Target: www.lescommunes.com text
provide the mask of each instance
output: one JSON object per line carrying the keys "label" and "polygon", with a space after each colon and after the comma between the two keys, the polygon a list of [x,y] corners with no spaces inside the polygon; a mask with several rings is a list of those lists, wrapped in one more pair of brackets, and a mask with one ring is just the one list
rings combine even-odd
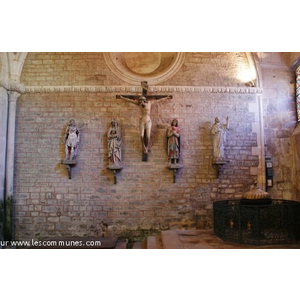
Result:
{"label": "www.lescommunes.com text", "polygon": [[68,240],[61,240],[57,241],[53,240],[48,240],[42,241],[31,239],[33,240],[17,241],[0,241],[0,246],[5,247],[11,246],[14,247],[85,247],[83,246],[90,247],[94,247],[101,246],[101,241],[97,240],[97,241],[90,240],[92,241]]}

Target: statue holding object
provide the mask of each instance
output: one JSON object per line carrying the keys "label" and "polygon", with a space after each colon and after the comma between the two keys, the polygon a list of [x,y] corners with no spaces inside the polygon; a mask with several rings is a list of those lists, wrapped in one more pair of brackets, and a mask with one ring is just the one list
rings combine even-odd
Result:
{"label": "statue holding object", "polygon": [[225,159],[224,146],[226,142],[226,132],[229,127],[229,117],[226,117],[226,122],[225,124],[221,124],[219,119],[217,116],[215,119],[215,123],[212,125],[211,132],[213,135],[213,160],[216,164],[217,163],[225,162]]}
{"label": "statue holding object", "polygon": [[123,167],[122,164],[122,151],[121,146],[122,148],[121,131],[118,123],[114,118],[111,122],[110,127],[107,133],[107,137],[108,153],[109,164],[108,169],[112,170],[114,174],[114,182],[116,185],[117,181],[117,173],[120,172]]}
{"label": "statue holding object", "polygon": [[122,162],[122,157],[121,148],[122,144],[121,135],[121,131],[118,123],[114,118],[111,122],[111,125],[108,131],[107,136],[108,148],[108,152],[109,166],[112,167],[120,167]]}
{"label": "statue holding object", "polygon": [[167,147],[169,164],[177,164],[179,163],[180,153],[180,129],[178,126],[178,121],[177,119],[173,119],[171,123],[171,125],[167,130]]}
{"label": "statue holding object", "polygon": [[175,184],[178,170],[182,168],[183,167],[179,162],[180,157],[181,153],[181,146],[180,135],[181,137],[180,129],[178,125],[178,121],[177,119],[173,119],[171,123],[171,125],[167,130],[167,147],[168,161],[168,165],[169,169],[173,170],[173,181]]}
{"label": "statue holding object", "polygon": [[79,150],[80,140],[80,131],[78,127],[77,127],[74,119],[71,119],[67,127],[64,138],[65,146],[65,160],[75,160],[77,156]]}
{"label": "statue holding object", "polygon": [[77,158],[79,151],[80,141],[81,127],[87,124],[82,124],[81,126],[77,126],[74,119],[70,119],[69,123],[65,132],[64,138],[65,148],[65,158],[62,162],[62,164],[66,165],[68,173],[69,173],[69,179],[71,179],[71,170],[77,163]]}

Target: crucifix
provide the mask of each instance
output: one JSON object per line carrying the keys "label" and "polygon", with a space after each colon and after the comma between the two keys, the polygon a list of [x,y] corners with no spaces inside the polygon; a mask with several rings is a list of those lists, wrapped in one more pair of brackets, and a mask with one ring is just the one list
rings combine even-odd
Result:
{"label": "crucifix", "polygon": [[147,81],[141,81],[142,89],[142,95],[116,95],[116,99],[121,99],[129,101],[134,104],[139,106],[141,111],[140,126],[140,132],[141,140],[143,148],[143,156],[142,161],[148,161],[148,149],[150,141],[152,123],[150,114],[151,112],[151,104],[152,100],[159,100],[172,99],[171,95],[147,95],[148,89],[148,85]]}

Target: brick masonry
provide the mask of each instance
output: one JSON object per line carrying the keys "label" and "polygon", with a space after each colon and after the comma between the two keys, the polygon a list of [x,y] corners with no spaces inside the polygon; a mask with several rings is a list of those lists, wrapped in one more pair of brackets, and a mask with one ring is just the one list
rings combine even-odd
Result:
{"label": "brick masonry", "polygon": [[[253,171],[259,164],[259,158],[252,150],[258,146],[257,132],[252,128],[257,120],[257,115],[251,108],[257,104],[256,94],[173,92],[173,99],[153,104],[151,113],[153,125],[149,161],[142,162],[140,141],[138,129],[139,121],[139,108],[122,100],[117,100],[115,93],[62,92],[58,93],[28,93],[21,96],[18,101],[16,137],[15,190],[15,231],[17,239],[82,236],[116,235],[136,239],[152,231],[179,228],[212,228],[212,203],[216,200],[238,198],[249,189],[256,176]],[[29,53],[24,66],[21,82],[27,86],[58,85],[127,85],[114,76],[105,65],[101,53],[73,54]],[[246,57],[242,54],[195,54],[189,53],[181,70],[164,85],[178,85],[237,86],[241,84],[236,76],[246,65]],[[70,181],[65,166],[60,163],[64,157],[63,135],[68,121],[72,118],[83,125],[81,147],[78,161]],[[117,185],[113,181],[113,174],[108,168],[106,134],[112,118],[116,118],[121,126],[123,139],[123,157],[124,169],[117,175]],[[173,118],[178,118],[182,134],[182,163],[184,167],[178,173],[176,183],[173,183],[173,172],[167,168],[166,139],[166,130]],[[227,135],[226,153],[229,163],[222,168],[219,178],[212,162],[212,139],[210,128],[217,115],[223,123],[228,115],[230,119],[230,128]]]}
{"label": "brick masonry", "polygon": [[[295,75],[292,69],[287,67],[285,63],[287,54],[269,53],[265,53],[262,62],[262,77],[264,85],[263,102],[265,134],[265,151],[267,155],[272,157],[274,169],[274,186],[268,190],[272,198],[289,199],[295,200],[299,199],[299,177],[296,173],[295,169],[299,164],[299,160],[296,160],[299,146],[298,138],[293,136],[296,126],[295,93]],[[297,134],[299,136],[299,129]]]}

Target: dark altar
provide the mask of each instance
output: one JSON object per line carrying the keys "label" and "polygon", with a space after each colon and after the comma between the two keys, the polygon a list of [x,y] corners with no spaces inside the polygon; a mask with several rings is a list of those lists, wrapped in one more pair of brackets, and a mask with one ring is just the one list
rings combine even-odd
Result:
{"label": "dark altar", "polygon": [[245,244],[263,245],[292,243],[300,239],[300,202],[290,200],[274,199],[261,199],[255,200],[241,199],[239,200],[229,200],[217,201],[213,203],[214,234],[226,242],[233,242]]}

